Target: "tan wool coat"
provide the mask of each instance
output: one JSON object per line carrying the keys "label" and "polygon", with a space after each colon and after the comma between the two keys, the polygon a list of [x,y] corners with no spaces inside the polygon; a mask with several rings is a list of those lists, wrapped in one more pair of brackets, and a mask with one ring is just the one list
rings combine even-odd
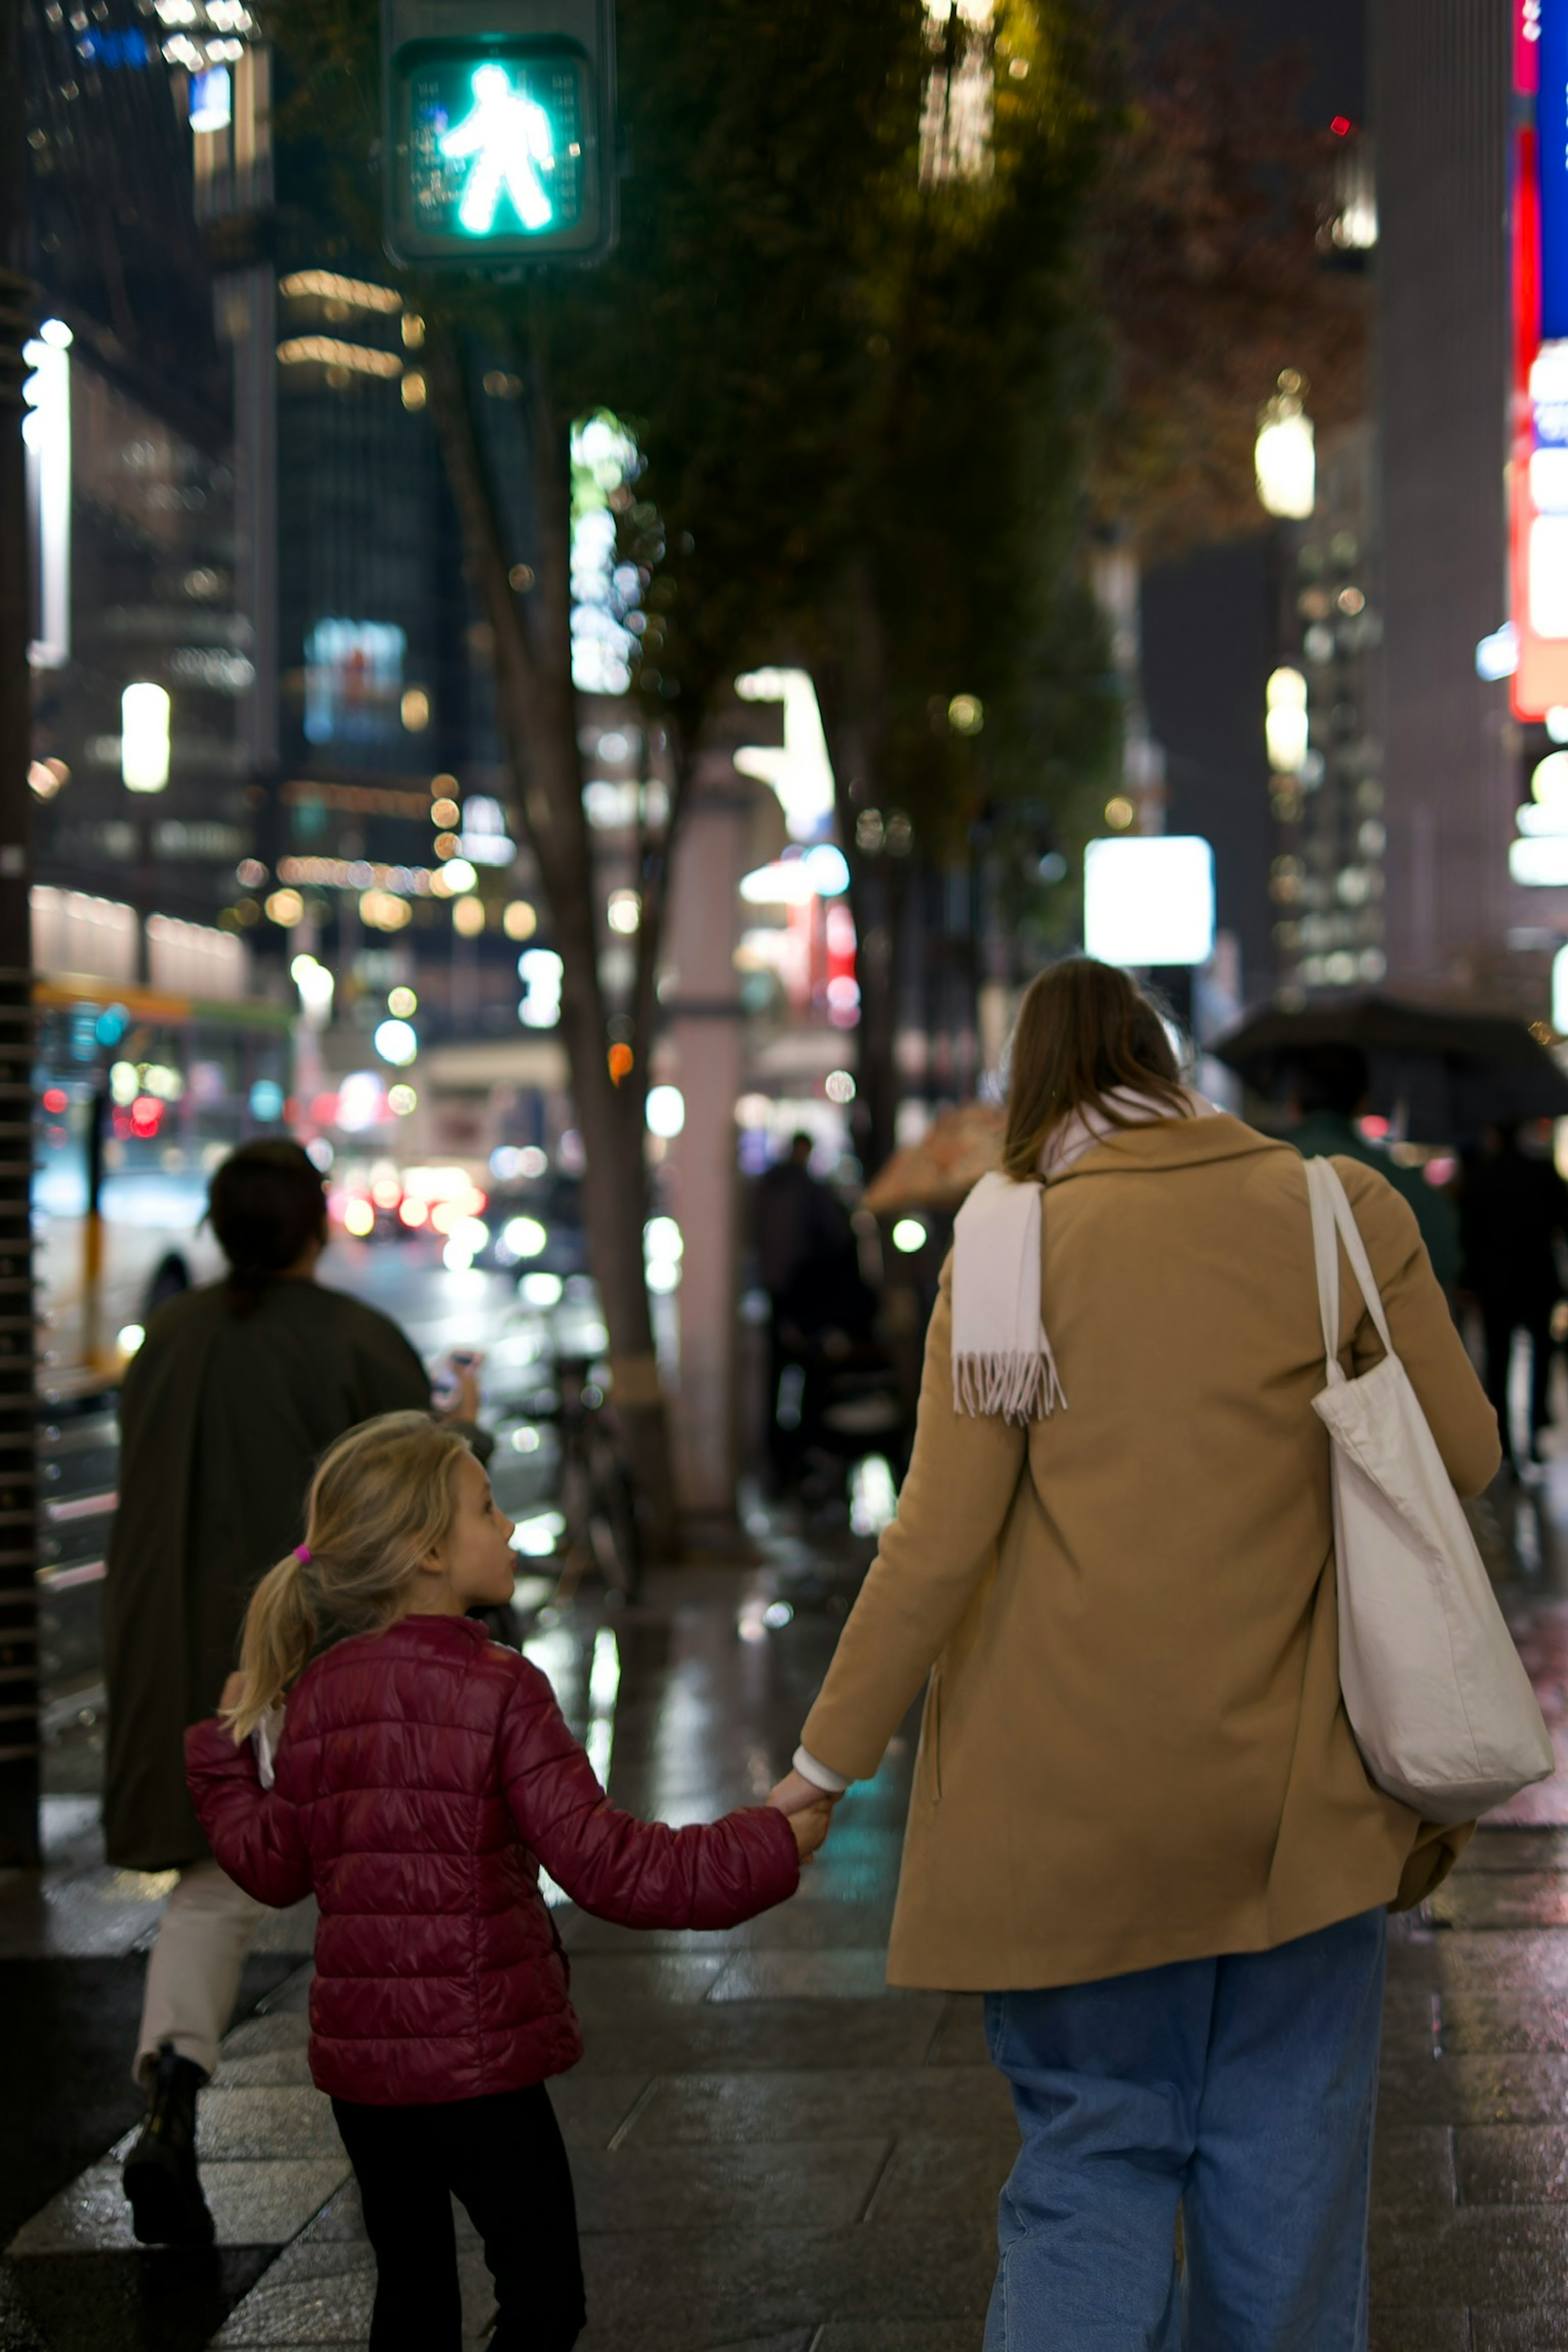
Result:
{"label": "tan wool coat", "polygon": [[[1468,1833],[1428,1825],[1368,1781],[1339,1693],[1328,1437],[1310,1403],[1325,1380],[1304,1168],[1297,1151],[1225,1115],[1161,1121],[1113,1134],[1045,1186],[1041,1302],[1068,1404],[1025,1429],[952,1410],[949,1259],[930,1331],[913,1457],[900,1501],[802,1736],[809,1753],[844,1776],[867,1778],[929,1675],[888,1971],[896,1986],[1005,1990],[1081,1982],[1191,1958],[1266,1948],[1380,1905],[1415,1903],[1444,1875]],[[1408,1206],[1374,1169],[1337,1159],[1402,1357],[1458,1491],[1479,1492],[1499,1463],[1497,1420],[1467,1359]],[[1342,1250],[1342,1363],[1364,1371],[1382,1353]]]}

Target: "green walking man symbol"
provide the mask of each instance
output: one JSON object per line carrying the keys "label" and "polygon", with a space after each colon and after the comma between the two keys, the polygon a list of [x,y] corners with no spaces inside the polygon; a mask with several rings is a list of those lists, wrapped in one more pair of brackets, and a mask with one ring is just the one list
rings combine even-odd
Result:
{"label": "green walking man symbol", "polygon": [[438,139],[439,152],[447,161],[472,160],[458,210],[460,226],[473,236],[489,235],[502,194],[509,197],[525,229],[542,230],[552,219],[552,208],[540,176],[555,169],[554,138],[548,114],[524,89],[514,86],[505,66],[491,62],[478,67],[471,75],[472,110]]}

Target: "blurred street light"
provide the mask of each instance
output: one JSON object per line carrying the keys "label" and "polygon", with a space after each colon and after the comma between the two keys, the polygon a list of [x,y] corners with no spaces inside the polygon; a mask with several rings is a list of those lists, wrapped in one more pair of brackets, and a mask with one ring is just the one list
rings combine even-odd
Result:
{"label": "blurred street light", "polygon": [[147,793],[160,793],[167,787],[170,770],[170,695],[162,685],[142,681],[125,686],[121,697],[121,759],[122,780],[128,791]]}
{"label": "blurred street light", "polygon": [[1305,520],[1311,516],[1316,501],[1314,427],[1303,406],[1305,381],[1295,370],[1282,371],[1277,392],[1259,412],[1254,461],[1258,499],[1267,511],[1282,519]]}

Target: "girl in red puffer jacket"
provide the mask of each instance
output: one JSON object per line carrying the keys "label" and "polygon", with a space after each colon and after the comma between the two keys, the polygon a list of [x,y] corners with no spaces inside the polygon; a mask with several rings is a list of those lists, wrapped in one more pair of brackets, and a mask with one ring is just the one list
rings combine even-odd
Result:
{"label": "girl in red puffer jacket", "polygon": [[461,2315],[448,2191],[465,2205],[480,2233],[499,2298],[494,2352],[567,2352],[584,2320],[569,2163],[543,2084],[582,2054],[564,1953],[537,1885],[540,1864],[583,1909],[631,1927],[722,1928],[784,1900],[827,1829],[828,1803],[789,1816],[770,1804],[678,1831],[620,1812],[605,1798],[542,1673],[463,1614],[471,1605],[510,1601],[516,1563],[485,1472],[457,1433],[405,1412],[363,1423],[330,1449],[311,1486],[307,1542],[267,1574],[253,1598],[222,1716],[186,1732],[186,1773],[201,1822],[221,1867],[261,1902],[286,1906],[313,1890],[321,1906],[310,2005],[312,2078],[327,2093],[355,2173],[378,2268],[372,2352],[458,2352]]}

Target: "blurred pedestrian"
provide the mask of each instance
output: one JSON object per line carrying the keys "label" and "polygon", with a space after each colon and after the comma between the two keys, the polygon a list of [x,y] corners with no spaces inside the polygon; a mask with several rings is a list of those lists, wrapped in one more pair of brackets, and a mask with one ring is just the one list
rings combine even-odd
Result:
{"label": "blurred pedestrian", "polygon": [[1497,1412],[1503,1450],[1510,1468],[1518,1469],[1509,1397],[1509,1381],[1515,1332],[1524,1331],[1531,1348],[1531,1389],[1528,1449],[1531,1461],[1541,1461],[1540,1434],[1548,1423],[1552,1313],[1563,1289],[1557,1249],[1568,1242],[1568,1188],[1549,1158],[1531,1156],[1521,1150],[1519,1126],[1507,1123],[1488,1130],[1480,1155],[1466,1166],[1460,1207],[1463,1245],[1462,1285],[1478,1301],[1482,1323],[1485,1385]]}
{"label": "blurred pedestrian", "polygon": [[[120,1490],[104,1585],[103,1632],[109,1718],[103,1822],[108,1859],[129,1869],[180,1872],[149,1958],[134,2072],[150,2094],[146,2121],[123,2170],[137,2236],[147,2242],[207,2243],[214,2229],[197,2181],[193,2148],[196,2091],[212,2074],[260,1909],[210,1856],[185,1786],[182,1741],[185,1727],[210,1715],[236,1659],[238,1632],[258,1578],[301,1532],[304,1500],[317,1459],[345,1430],[384,1410],[431,1406],[426,1371],[399,1328],[376,1310],[314,1279],[328,1234],[322,1180],[300,1145],[279,1139],[243,1145],[213,1175],[208,1215],[230,1268],[225,1280],[174,1297],[153,1317],[122,1384]],[[471,1374],[461,1381],[453,1417],[472,1419],[478,1393]]]}
{"label": "blurred pedestrian", "polygon": [[868,1328],[870,1317],[847,1213],[832,1189],[809,1172],[815,1139],[804,1129],[793,1135],[786,1155],[765,1171],[755,1186],[753,1228],[760,1281],[770,1300],[766,1440],[775,1486],[783,1490],[795,1481],[812,1403],[813,1342],[842,1313]]}
{"label": "blurred pedestrian", "polygon": [[1401,1167],[1386,1151],[1364,1138],[1356,1123],[1370,1101],[1370,1070],[1364,1052],[1355,1045],[1329,1044],[1301,1049],[1291,1063],[1289,1105],[1293,1123],[1289,1139],[1304,1157],[1345,1156],[1376,1169],[1412,1207],[1437,1280],[1451,1299],[1459,1279],[1459,1214],[1448,1194],[1427,1181],[1420,1169]]}
{"label": "blurred pedestrian", "polygon": [[[787,1897],[827,1826],[827,1801],[790,1817],[766,1805],[675,1831],[613,1808],[539,1668],[491,1642],[464,1612],[510,1595],[510,1524],[496,1509],[486,1474],[458,1436],[406,1412],[381,1417],[336,1444],[313,1480],[306,1538],[265,1577],[249,1606],[240,1671],[224,1692],[225,1719],[201,1724],[185,1740],[192,1790],[218,1859],[258,1901],[289,1905],[314,1889],[320,1904],[310,2061],[353,2162],[377,2269],[371,2352],[458,2352],[463,2331],[450,2200],[456,2194],[479,2229],[497,2290],[496,2352],[568,2352],[584,2321],[571,2172],[545,2084],[582,2055],[562,1947],[538,1886],[539,1864],[594,1915],[633,1927],[691,1929],[734,1926]],[[343,1637],[310,1664],[326,1624]]]}
{"label": "blurred pedestrian", "polygon": [[[961,1210],[931,1329],[914,1453],[899,1504],[805,1728],[785,1803],[869,1776],[930,1675],[889,1960],[894,1985],[984,1992],[990,2053],[1009,2082],[1024,2143],[1003,2194],[986,2352],[1083,2352],[1114,2344],[1362,2351],[1366,2343],[1368,2188],[1388,1909],[1417,1904],[1444,1874],[1468,1833],[1424,1822],[1369,1780],[1340,1693],[1329,1439],[1311,1405],[1326,1377],[1305,1174],[1298,1153],[1186,1092],[1159,1016],[1123,972],[1079,959],[1036,979],[1017,1018],[1003,1166]],[[1397,1346],[1456,1486],[1478,1492],[1496,1469],[1497,1431],[1405,1201],[1357,1157],[1337,1158]],[[1344,1265],[1341,1364],[1361,1372],[1382,1350]],[[1185,2218],[1184,2280],[1172,2254],[1177,2210]]]}

